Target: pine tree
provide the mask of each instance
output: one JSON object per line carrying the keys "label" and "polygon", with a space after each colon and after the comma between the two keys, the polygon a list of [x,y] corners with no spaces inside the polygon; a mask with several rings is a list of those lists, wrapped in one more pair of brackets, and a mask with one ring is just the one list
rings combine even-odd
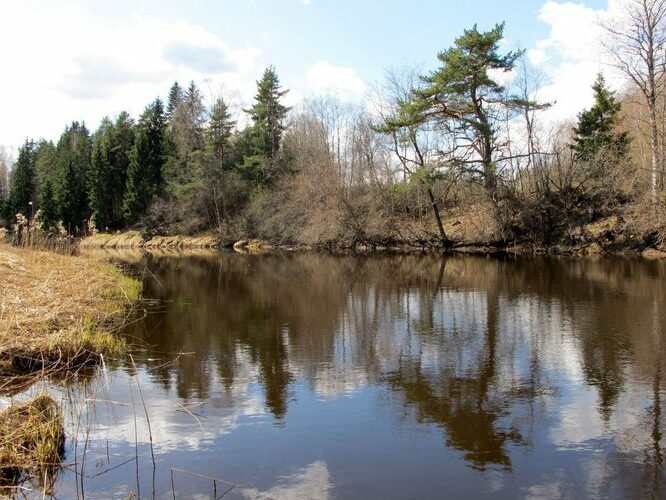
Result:
{"label": "pine tree", "polygon": [[263,184],[271,182],[276,175],[279,167],[279,155],[282,136],[286,128],[286,117],[290,108],[283,105],[280,100],[289,90],[281,90],[279,79],[274,67],[270,66],[265,70],[261,79],[257,83],[258,91],[255,97],[255,103],[250,109],[245,110],[251,117],[253,124],[251,131],[252,137],[250,148],[245,157],[243,166],[255,183]]}
{"label": "pine tree", "polygon": [[35,143],[29,139],[19,148],[18,157],[11,174],[9,190],[8,209],[11,213],[7,214],[8,218],[13,218],[15,214],[20,212],[27,217],[31,217],[32,213],[30,203],[37,203],[35,198],[36,192]]}
{"label": "pine tree", "polygon": [[164,165],[165,149],[165,134],[166,124],[162,102],[157,98],[152,104],[148,106],[142,115],[136,129],[135,141],[130,154],[130,161],[127,176],[127,182],[123,206],[126,221],[133,222],[146,212],[155,195],[161,193],[163,186],[162,170]]}
{"label": "pine tree", "polygon": [[578,124],[573,130],[574,134],[572,148],[576,153],[576,158],[581,161],[592,161],[602,152],[607,152],[615,158],[624,158],[628,154],[629,136],[627,132],[617,132],[617,124],[620,117],[621,103],[616,101],[613,92],[608,89],[604,77],[600,72],[593,86],[595,103],[590,109],[584,111],[578,115]]}
{"label": "pine tree", "polygon": [[430,74],[421,78],[421,84],[405,102],[398,103],[400,108],[396,116],[388,118],[377,130],[388,133],[423,124],[448,133],[454,144],[450,151],[441,151],[447,165],[460,165],[479,176],[488,192],[493,194],[497,186],[497,163],[499,158],[506,160],[510,154],[498,140],[497,133],[508,111],[519,109],[538,109],[546,106],[509,95],[495,75],[511,71],[523,51],[512,51],[504,54],[500,54],[500,44],[503,38],[504,24],[499,24],[489,31],[481,32],[475,26],[456,39],[453,46],[437,55],[441,66]]}

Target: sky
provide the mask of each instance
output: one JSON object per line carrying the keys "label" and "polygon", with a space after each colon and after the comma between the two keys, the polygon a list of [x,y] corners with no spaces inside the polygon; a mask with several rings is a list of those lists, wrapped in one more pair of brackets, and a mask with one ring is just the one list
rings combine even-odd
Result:
{"label": "sky", "polygon": [[124,109],[136,117],[155,96],[165,97],[174,80],[186,84],[193,79],[209,101],[220,94],[239,109],[251,102],[258,79],[266,66],[275,65],[292,105],[304,96],[333,95],[345,101],[362,101],[391,68],[412,66],[426,72],[436,67],[436,54],[450,46],[463,30],[476,24],[483,30],[499,22],[506,22],[503,50],[524,49],[543,77],[539,98],[556,104],[548,111],[550,120],[568,120],[591,102],[591,84],[598,71],[610,72],[610,86],[621,91],[624,82],[605,63],[598,21],[612,14],[623,0],[583,0],[575,2],[552,0],[390,0],[116,0],[112,2],[87,0],[0,0],[0,55],[4,66],[0,72],[0,145],[14,148],[27,138],[56,140],[68,122],[83,121],[93,130],[104,116],[114,117]]}

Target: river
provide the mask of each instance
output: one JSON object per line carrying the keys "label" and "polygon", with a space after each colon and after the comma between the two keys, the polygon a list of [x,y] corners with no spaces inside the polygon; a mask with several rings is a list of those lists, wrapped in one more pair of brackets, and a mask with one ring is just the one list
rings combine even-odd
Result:
{"label": "river", "polygon": [[198,255],[113,254],[144,280],[145,313],[122,332],[137,348],[132,359],[108,363],[94,375],[68,384],[51,383],[66,407],[68,431],[66,461],[71,465],[59,474],[54,490],[58,497],[125,498],[132,492],[144,498],[205,497],[244,498],[502,498],[659,497],[665,495],[663,402],[666,395],[666,263],[613,259],[565,259],[416,255],[335,256],[316,254],[243,255],[229,252]]}

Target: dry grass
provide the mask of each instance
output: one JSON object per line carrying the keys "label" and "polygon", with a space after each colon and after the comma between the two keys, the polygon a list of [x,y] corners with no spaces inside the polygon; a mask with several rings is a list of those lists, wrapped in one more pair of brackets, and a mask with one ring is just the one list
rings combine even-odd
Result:
{"label": "dry grass", "polygon": [[0,382],[4,386],[12,376],[80,366],[99,359],[99,355],[122,349],[122,342],[112,334],[111,329],[126,317],[128,305],[137,300],[140,290],[140,282],[124,276],[112,265],[95,259],[60,255],[47,252],[12,248],[6,245],[0,245]]}
{"label": "dry grass", "polygon": [[25,403],[14,405],[0,413],[0,485],[5,486],[17,483],[23,475],[38,476],[46,489],[50,484],[60,464],[65,440],[63,413],[50,395],[42,394]]}
{"label": "dry grass", "polygon": [[100,233],[82,239],[79,245],[83,248],[144,248],[151,249],[155,248],[166,249],[212,248],[219,247],[221,243],[219,237],[211,234],[204,234],[196,236],[185,236],[181,235],[171,236],[155,236],[145,240],[138,231],[127,231],[117,234]]}

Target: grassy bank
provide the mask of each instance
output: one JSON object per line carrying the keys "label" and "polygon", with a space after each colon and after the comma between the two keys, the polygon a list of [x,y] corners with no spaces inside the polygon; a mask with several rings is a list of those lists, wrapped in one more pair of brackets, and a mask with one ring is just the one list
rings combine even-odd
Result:
{"label": "grassy bank", "polygon": [[[44,376],[69,373],[83,366],[96,363],[105,356],[122,353],[125,345],[113,332],[128,318],[130,305],[139,298],[141,283],[125,276],[114,266],[101,260],[12,247],[0,243],[0,375],[0,391],[11,393]],[[0,486],[12,485],[25,474],[34,474],[42,481],[53,474],[44,474],[59,464],[64,440],[62,412],[50,396],[43,394],[29,402],[11,406],[0,414]]]}
{"label": "grassy bank", "polygon": [[144,238],[138,231],[128,231],[117,234],[113,233],[101,233],[81,239],[80,247],[87,248],[138,248],[161,249],[215,248],[226,245],[220,237],[208,234],[193,236],[184,236],[180,235],[170,236],[156,236],[148,238]]}
{"label": "grassy bank", "polygon": [[539,243],[528,239],[500,240],[489,221],[489,216],[468,210],[444,221],[444,226],[451,239],[446,246],[431,232],[417,230],[370,236],[356,240],[317,240],[297,239],[288,241],[264,235],[266,239],[248,239],[210,234],[199,236],[165,236],[143,239],[138,231],[129,231],[116,234],[97,234],[80,240],[80,248],[91,249],[143,249],[150,252],[178,252],[227,247],[242,253],[266,252],[273,249],[286,250],[321,250],[335,253],[389,251],[440,251],[475,254],[489,254],[502,253],[518,255],[546,254],[584,256],[593,255],[609,255],[640,256],[650,259],[666,259],[666,242],[647,233],[653,241],[634,231],[616,216],[607,217],[588,224],[581,224],[573,228],[569,237],[549,244]]}
{"label": "grassy bank", "polygon": [[113,335],[112,330],[122,322],[127,313],[127,307],[137,299],[140,291],[140,283],[124,275],[111,264],[93,259],[65,256],[47,252],[14,248],[4,245],[0,245],[0,339],[0,389],[12,376],[79,366],[98,359],[100,354],[111,353],[122,348],[122,342]]}

